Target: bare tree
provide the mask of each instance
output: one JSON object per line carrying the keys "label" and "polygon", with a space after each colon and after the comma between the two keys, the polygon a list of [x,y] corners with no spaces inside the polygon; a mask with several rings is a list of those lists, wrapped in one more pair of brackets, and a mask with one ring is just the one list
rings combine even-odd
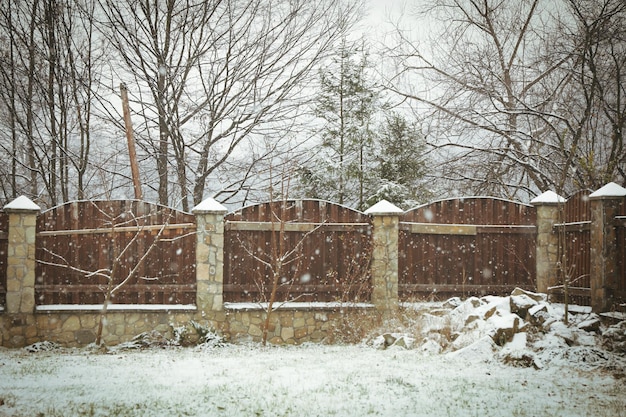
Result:
{"label": "bare tree", "polygon": [[[140,2],[100,0],[107,22],[106,30],[123,63],[115,73],[130,86],[137,84],[140,90],[136,97],[143,122],[138,137],[146,153],[156,161],[159,203],[167,204],[174,194],[169,189],[174,186],[184,209],[202,200],[207,185],[232,158],[246,140],[271,133],[277,141],[302,113],[300,106],[310,94],[307,84],[315,69],[356,20],[358,9],[353,1],[338,2],[327,0],[317,2],[274,0],[270,1],[254,0],[238,1],[230,0],[144,1]],[[170,180],[171,172],[176,179]]]}
{"label": "bare tree", "polygon": [[[431,50],[399,33],[401,37],[400,53],[396,54],[401,66],[399,74],[388,83],[390,88],[429,113],[431,122],[430,143],[441,150],[445,160],[441,174],[447,179],[465,184],[476,192],[524,199],[548,188],[569,194],[577,187],[587,187],[592,183],[623,177],[618,166],[624,157],[621,137],[611,138],[599,132],[607,132],[620,112],[599,110],[608,97],[614,108],[623,87],[619,50],[623,47],[623,36],[610,37],[623,22],[623,1],[605,0],[601,3],[583,0],[571,0],[553,3],[530,0],[499,2],[488,0],[432,0],[419,16],[440,19],[443,28]],[[409,88],[403,81],[409,79],[422,88]],[[603,79],[600,83],[599,71],[592,69],[601,63]],[[606,167],[611,172],[600,172],[599,166]],[[601,26],[605,37],[597,36]],[[584,149],[604,149],[600,153]]]}
{"label": "bare tree", "polygon": [[90,168],[93,104],[97,96],[99,66],[102,62],[104,52],[94,35],[93,0],[75,0],[64,2],[53,0],[36,0],[32,2],[18,2],[0,10],[0,35],[6,40],[1,48],[0,85],[1,122],[8,140],[2,142],[1,149],[10,167],[5,196],[26,192],[45,206],[53,205],[71,198],[84,198],[91,173]]}

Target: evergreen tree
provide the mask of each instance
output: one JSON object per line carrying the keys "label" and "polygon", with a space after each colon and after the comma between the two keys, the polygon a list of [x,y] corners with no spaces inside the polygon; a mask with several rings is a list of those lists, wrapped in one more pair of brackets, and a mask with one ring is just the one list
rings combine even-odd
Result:
{"label": "evergreen tree", "polygon": [[371,149],[374,145],[374,132],[372,128],[372,120],[375,113],[379,94],[367,77],[368,54],[362,45],[344,42],[338,55],[329,66],[320,72],[320,91],[315,106],[316,115],[322,119],[324,124],[321,133],[322,143],[318,153],[309,166],[301,167],[301,180],[304,193],[307,197],[320,198],[363,209],[368,195],[372,190],[372,182],[367,172],[371,169],[373,160]]}
{"label": "evergreen tree", "polygon": [[408,209],[429,198],[429,192],[423,181],[426,169],[424,160],[425,142],[417,123],[408,121],[403,115],[393,112],[388,114],[383,125],[379,129],[376,173],[379,185],[375,193],[368,198],[368,206],[385,199],[404,209]]}

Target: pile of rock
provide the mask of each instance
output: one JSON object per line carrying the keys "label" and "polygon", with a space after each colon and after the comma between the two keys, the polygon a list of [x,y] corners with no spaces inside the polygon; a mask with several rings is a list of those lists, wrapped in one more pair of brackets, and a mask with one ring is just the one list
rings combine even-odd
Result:
{"label": "pile of rock", "polygon": [[[472,360],[499,360],[509,365],[540,368],[551,362],[559,360],[578,361],[596,365],[609,359],[608,350],[623,355],[626,350],[626,320],[607,327],[598,315],[591,312],[590,307],[569,306],[568,323],[564,322],[565,305],[549,303],[546,295],[527,291],[517,288],[507,297],[486,296],[481,298],[471,297],[465,300],[453,298],[439,305],[435,305],[420,314],[407,332],[385,333],[374,340],[372,345],[381,349],[396,347],[419,350],[424,354],[429,355],[441,353],[456,356],[464,356]],[[626,361],[620,360],[619,368],[626,369]]]}

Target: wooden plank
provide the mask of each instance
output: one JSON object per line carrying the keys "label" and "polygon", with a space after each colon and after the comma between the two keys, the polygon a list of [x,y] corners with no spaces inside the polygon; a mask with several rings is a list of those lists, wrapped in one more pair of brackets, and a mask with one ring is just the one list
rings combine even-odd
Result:
{"label": "wooden plank", "polygon": [[400,222],[400,229],[410,233],[419,234],[454,235],[475,235],[479,233],[525,234],[531,234],[536,233],[536,226],[528,225],[485,225],[463,224],[418,223],[410,222]]}
{"label": "wooden plank", "polygon": [[0,232],[0,240],[8,240],[8,232]]}
{"label": "wooden plank", "polygon": [[512,234],[531,234],[536,233],[536,226],[528,225],[476,225],[477,233],[489,233]]}
{"label": "wooden plank", "polygon": [[565,232],[574,232],[591,230],[591,221],[580,221],[578,222],[574,222],[558,223],[553,225],[553,229],[559,229],[563,228]]}
{"label": "wooden plank", "polygon": [[[591,296],[591,288],[581,287],[571,287],[571,285],[568,289],[569,296]],[[558,286],[556,287],[552,287],[548,289],[548,294],[564,294],[564,286]]]}
{"label": "wooden plank", "polygon": [[[277,292],[282,293],[286,292],[297,293],[306,293],[329,292],[336,292],[340,290],[340,288],[334,285],[294,285],[290,286],[289,285],[277,286]],[[244,292],[253,294],[257,294],[262,292],[257,286],[232,284],[227,284],[223,285],[223,292]]]}
{"label": "wooden plank", "polygon": [[475,225],[455,224],[418,223],[400,222],[400,229],[416,234],[454,235],[477,235],[477,229]]}
{"label": "wooden plank", "polygon": [[[105,285],[89,284],[40,284],[35,286],[36,291],[41,292],[48,292],[52,293],[56,292],[65,293],[90,292],[103,292]],[[196,284],[190,284],[130,284],[122,287],[117,293],[124,292],[160,291],[171,290],[172,292],[187,291],[196,291]]]}
{"label": "wooden plank", "polygon": [[[305,233],[314,231],[316,229],[320,229],[324,231],[335,231],[339,232],[358,231],[365,231],[372,226],[368,223],[314,223],[309,222],[305,223],[284,223],[284,232],[301,232]],[[273,223],[269,222],[239,221],[227,221],[225,224],[225,230],[230,231],[280,231],[281,223],[277,222]]]}
{"label": "wooden plank", "polygon": [[181,224],[155,225],[139,226],[127,226],[108,228],[81,229],[65,230],[56,230],[42,231],[37,233],[37,236],[55,236],[78,235],[101,234],[116,233],[120,233],[158,231],[162,228],[166,230],[182,230],[195,229],[196,225],[193,223],[183,223]]}
{"label": "wooden plank", "polygon": [[626,227],[626,216],[616,216],[613,222],[614,226],[621,227]]}
{"label": "wooden plank", "polygon": [[474,285],[452,284],[399,284],[399,290],[406,292],[440,292],[444,293],[454,292],[458,293],[465,292],[471,292],[475,293],[483,291],[488,292],[496,291],[501,292],[507,292],[512,291],[518,286],[514,285],[502,285],[498,284],[488,285]]}

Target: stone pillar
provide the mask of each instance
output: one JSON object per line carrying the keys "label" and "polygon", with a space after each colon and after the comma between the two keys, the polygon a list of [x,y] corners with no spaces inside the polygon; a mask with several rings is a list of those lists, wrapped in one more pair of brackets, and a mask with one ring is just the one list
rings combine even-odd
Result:
{"label": "stone pillar", "polygon": [[7,283],[6,304],[7,314],[33,314],[35,310],[35,249],[36,221],[40,208],[25,196],[21,196],[4,206],[4,210],[9,216],[7,267]]}
{"label": "stone pillar", "polygon": [[590,195],[591,211],[591,231],[590,235],[591,247],[591,269],[590,273],[591,285],[591,302],[593,311],[598,313],[610,310],[613,306],[614,292],[617,287],[618,272],[617,263],[617,244],[614,218],[619,212],[620,205],[625,203],[626,189],[614,183],[609,183]]}
{"label": "stone pillar", "polygon": [[196,272],[197,292],[196,303],[199,311],[223,311],[223,274],[224,252],[224,216],[227,212],[226,208],[212,198],[208,198],[192,209],[192,213],[196,216],[197,231],[196,254]]}
{"label": "stone pillar", "polygon": [[547,293],[549,287],[556,285],[558,273],[559,239],[558,234],[554,230],[554,225],[558,222],[559,204],[564,204],[566,200],[550,190],[530,201],[536,209],[537,234],[536,241],[536,279],[537,291],[541,293]]}
{"label": "stone pillar", "polygon": [[399,301],[398,292],[398,247],[399,219],[404,211],[384,199],[368,209],[364,213],[373,217],[373,248],[371,270],[373,290],[372,295],[372,302],[378,310],[384,313],[395,310],[398,306]]}

